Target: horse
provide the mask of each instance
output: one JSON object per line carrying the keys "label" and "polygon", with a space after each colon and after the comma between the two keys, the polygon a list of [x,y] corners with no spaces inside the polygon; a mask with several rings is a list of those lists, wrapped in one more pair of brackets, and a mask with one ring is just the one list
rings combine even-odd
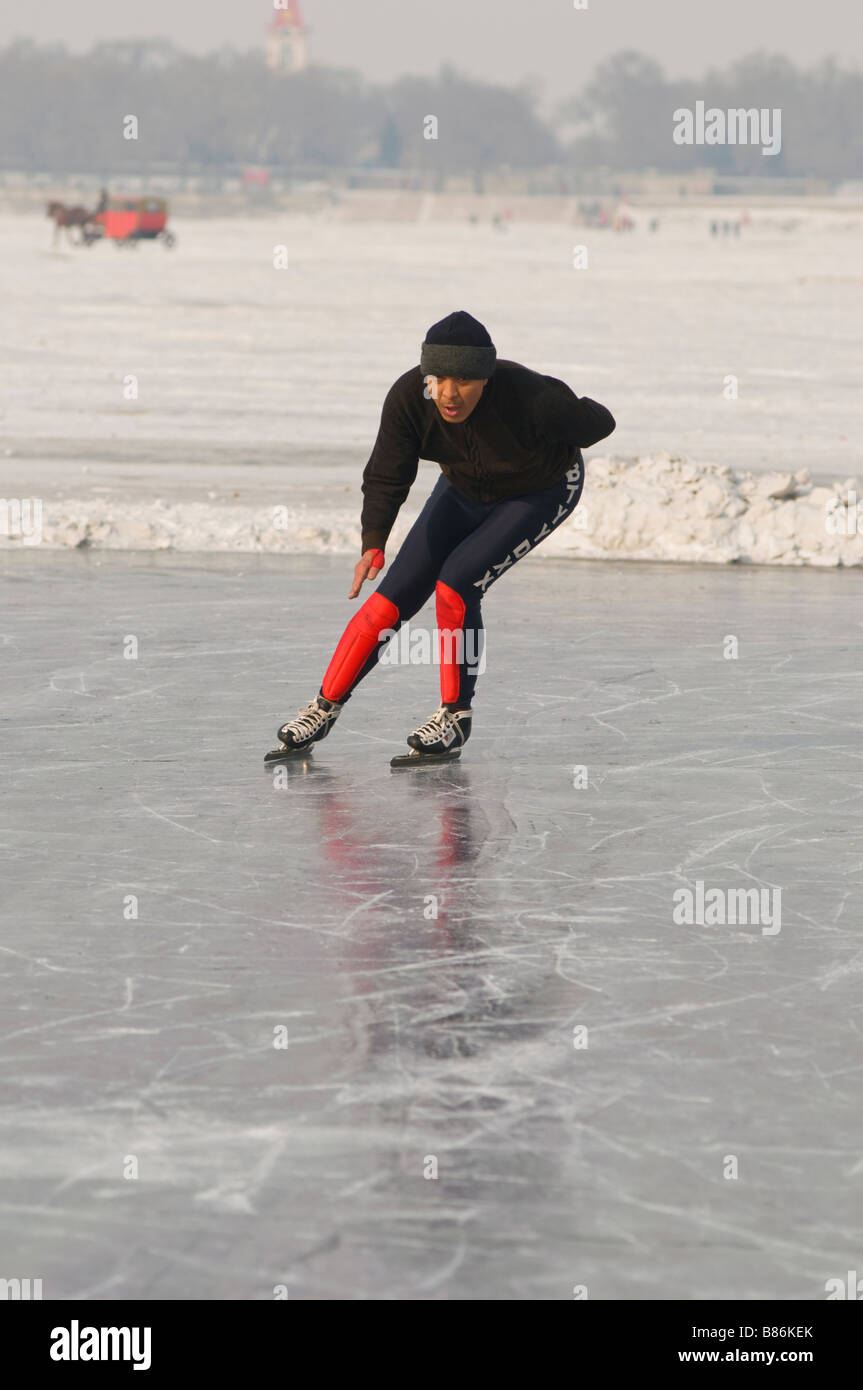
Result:
{"label": "horse", "polygon": [[79,244],[83,237],[83,228],[95,219],[95,214],[81,206],[70,207],[58,201],[52,201],[47,204],[46,215],[54,220],[54,235],[52,244],[56,246],[62,228],[66,230],[67,238],[74,243],[73,228],[81,228],[81,234],[78,238]]}

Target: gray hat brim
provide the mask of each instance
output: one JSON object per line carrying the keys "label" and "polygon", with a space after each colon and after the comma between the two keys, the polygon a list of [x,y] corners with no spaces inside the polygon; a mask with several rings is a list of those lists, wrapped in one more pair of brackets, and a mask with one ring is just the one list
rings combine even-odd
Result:
{"label": "gray hat brim", "polygon": [[495,347],[471,346],[456,346],[423,342],[421,350],[420,366],[424,376],[433,376],[440,379],[452,377],[476,380],[489,378],[495,369],[496,351]]}

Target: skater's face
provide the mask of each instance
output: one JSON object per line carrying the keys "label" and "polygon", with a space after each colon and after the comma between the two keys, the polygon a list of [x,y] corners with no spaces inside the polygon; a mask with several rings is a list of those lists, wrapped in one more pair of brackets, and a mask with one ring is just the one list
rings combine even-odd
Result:
{"label": "skater's face", "polygon": [[428,379],[428,388],[441,416],[450,423],[460,423],[466,420],[475,408],[482,394],[488,379],[436,378],[431,375]]}

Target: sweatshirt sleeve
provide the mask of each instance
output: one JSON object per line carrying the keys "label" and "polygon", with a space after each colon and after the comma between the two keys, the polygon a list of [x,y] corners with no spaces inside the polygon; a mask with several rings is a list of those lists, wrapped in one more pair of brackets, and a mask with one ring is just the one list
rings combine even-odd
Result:
{"label": "sweatshirt sleeve", "polygon": [[404,401],[404,384],[401,378],[390,389],[384,401],[377,439],[363,474],[363,502],[361,520],[362,552],[372,549],[383,549],[398,513],[408,494],[418,472],[420,438],[416,425],[410,420]]}
{"label": "sweatshirt sleeve", "polygon": [[611,434],[616,426],[613,416],[606,407],[587,397],[579,397],[562,381],[545,375],[533,401],[533,420],[538,435],[551,442],[563,441],[581,448],[589,447]]}

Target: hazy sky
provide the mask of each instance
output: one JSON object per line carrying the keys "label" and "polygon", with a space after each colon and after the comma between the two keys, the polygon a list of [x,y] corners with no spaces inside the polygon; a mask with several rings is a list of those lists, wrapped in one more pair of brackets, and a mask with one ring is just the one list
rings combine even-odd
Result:
{"label": "hazy sky", "polygon": [[[588,0],[588,10],[576,11],[572,0],[399,0],[301,0],[315,61],[357,67],[372,79],[388,79],[404,73],[435,72],[444,60],[478,77],[510,83],[529,77],[540,79],[549,98],[558,99],[580,85],[601,58],[625,46],[657,56],[670,76],[692,74],[760,48],[783,53],[805,65],[833,53],[849,64],[863,67],[863,26],[857,0]],[[85,49],[96,39],[161,36],[193,51],[206,51],[226,43],[245,48],[261,45],[273,0],[119,0],[2,0],[0,7],[0,45],[17,36],[66,41],[74,49]]]}

